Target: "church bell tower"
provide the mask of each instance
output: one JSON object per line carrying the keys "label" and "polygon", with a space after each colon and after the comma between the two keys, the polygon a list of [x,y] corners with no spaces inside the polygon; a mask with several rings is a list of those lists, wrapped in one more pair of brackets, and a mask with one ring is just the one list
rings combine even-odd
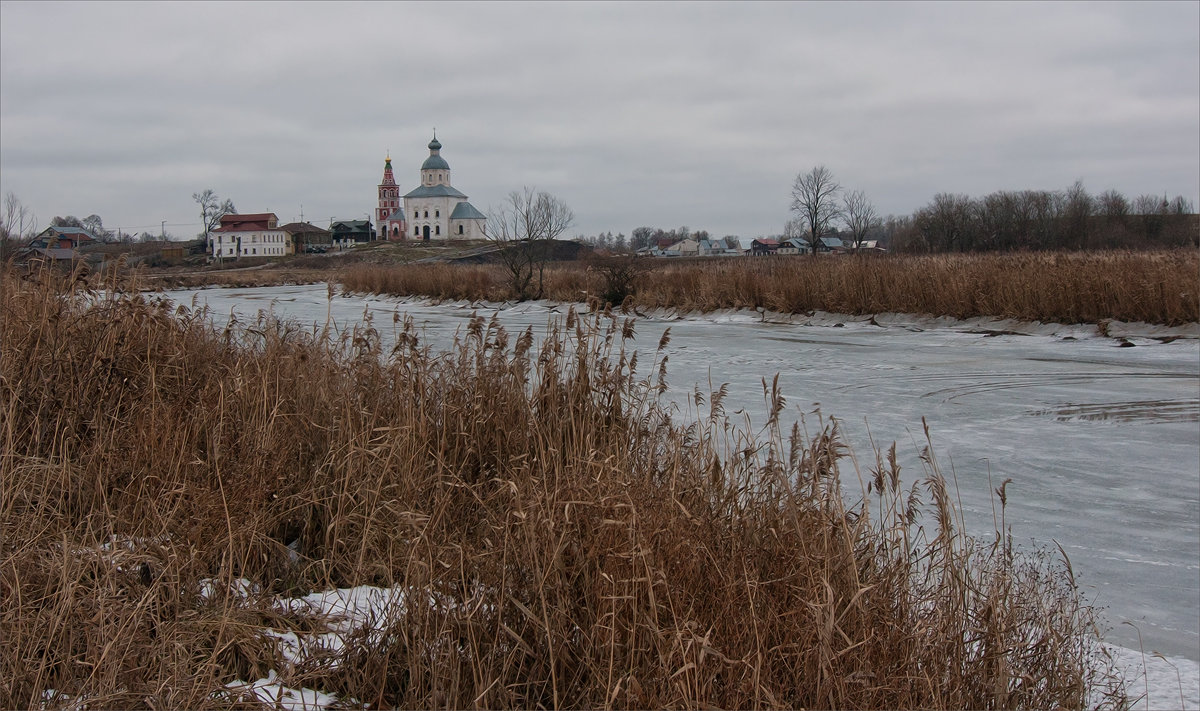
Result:
{"label": "church bell tower", "polygon": [[376,210],[375,221],[381,233],[379,238],[391,240],[404,238],[406,233],[401,208],[399,189],[395,180],[389,153],[386,158],[382,181],[378,187],[378,206]]}

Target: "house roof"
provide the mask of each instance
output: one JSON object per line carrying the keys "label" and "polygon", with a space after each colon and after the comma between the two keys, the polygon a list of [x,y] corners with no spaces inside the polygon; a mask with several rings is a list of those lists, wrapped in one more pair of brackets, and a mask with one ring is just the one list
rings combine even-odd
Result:
{"label": "house roof", "polygon": [[386,221],[405,221],[405,214],[402,208],[396,210],[385,218]]}
{"label": "house roof", "polygon": [[286,231],[292,234],[303,234],[308,233],[329,234],[329,231],[306,222],[294,222],[279,227],[278,229]]}
{"label": "house roof", "polygon": [[767,246],[778,246],[779,242],[773,239],[761,238],[763,239],[755,239],[754,243]]}
{"label": "house roof", "polygon": [[229,213],[221,217],[221,222],[265,221],[278,218],[275,214],[271,212],[265,213]]}
{"label": "house roof", "polygon": [[442,197],[453,197],[466,199],[467,195],[448,185],[436,185],[432,186],[421,186],[404,195],[405,198]]}
{"label": "house roof", "polygon": [[361,230],[365,231],[369,228],[370,224],[368,220],[336,220],[331,223],[331,230],[335,230],[339,227],[349,231]]}
{"label": "house roof", "polygon": [[485,215],[471,205],[469,202],[464,201],[457,204],[450,215],[450,219],[486,219]]}
{"label": "house roof", "polygon": [[219,228],[212,232],[226,232],[273,229],[268,226],[272,220],[277,221],[277,216],[273,213],[231,213],[221,217]]}
{"label": "house roof", "polygon": [[53,230],[61,235],[77,235],[85,239],[94,240],[95,238],[89,231],[84,228],[72,226],[62,226],[60,227],[52,226],[47,228],[40,234],[45,234],[51,230]]}

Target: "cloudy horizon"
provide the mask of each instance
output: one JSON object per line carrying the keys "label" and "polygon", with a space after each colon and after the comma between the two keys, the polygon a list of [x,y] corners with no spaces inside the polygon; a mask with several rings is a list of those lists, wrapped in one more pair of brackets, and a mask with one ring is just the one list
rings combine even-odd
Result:
{"label": "cloudy horizon", "polygon": [[107,228],[157,233],[162,222],[179,239],[200,231],[194,193],[210,188],[245,212],[275,212],[281,220],[363,219],[373,210],[387,152],[402,190],[414,188],[435,126],[456,186],[484,213],[521,186],[535,186],[562,198],[577,214],[571,236],[686,226],[746,238],[780,233],[789,216],[791,184],[797,174],[825,164],[845,187],[863,190],[882,214],[909,215],[943,191],[979,196],[999,190],[1065,189],[1079,179],[1091,193],[1178,195],[1200,204],[1200,3],[563,3],[35,3],[5,0],[0,5],[0,193],[16,195],[46,226],[54,216],[100,214]]}

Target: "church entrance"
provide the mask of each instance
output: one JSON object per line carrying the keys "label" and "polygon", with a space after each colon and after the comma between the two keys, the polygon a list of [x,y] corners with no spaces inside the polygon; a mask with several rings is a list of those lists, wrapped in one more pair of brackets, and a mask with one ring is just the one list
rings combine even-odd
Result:
{"label": "church entrance", "polygon": [[427,225],[423,227],[422,237],[424,241],[430,241],[430,227]]}

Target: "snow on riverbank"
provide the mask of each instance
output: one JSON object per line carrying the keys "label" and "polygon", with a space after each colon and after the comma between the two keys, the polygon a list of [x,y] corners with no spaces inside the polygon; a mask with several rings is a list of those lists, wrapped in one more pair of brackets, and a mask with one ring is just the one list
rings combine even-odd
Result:
{"label": "snow on riverbank", "polygon": [[[277,600],[274,607],[309,617],[315,622],[310,633],[264,629],[263,637],[276,642],[277,657],[293,669],[318,659],[323,663],[331,663],[353,635],[367,639],[382,633],[382,627],[395,621],[402,613],[410,592],[402,589],[362,586],[315,593],[303,597]],[[1125,669],[1126,687],[1131,698],[1138,700],[1133,709],[1200,709],[1200,665],[1187,659],[1167,657],[1106,644],[1119,669]],[[235,680],[226,685],[226,694],[288,711],[307,711],[358,703],[319,690],[289,687],[278,671],[271,669],[266,677],[251,681]],[[247,580],[234,584],[235,595],[253,589]]]}

